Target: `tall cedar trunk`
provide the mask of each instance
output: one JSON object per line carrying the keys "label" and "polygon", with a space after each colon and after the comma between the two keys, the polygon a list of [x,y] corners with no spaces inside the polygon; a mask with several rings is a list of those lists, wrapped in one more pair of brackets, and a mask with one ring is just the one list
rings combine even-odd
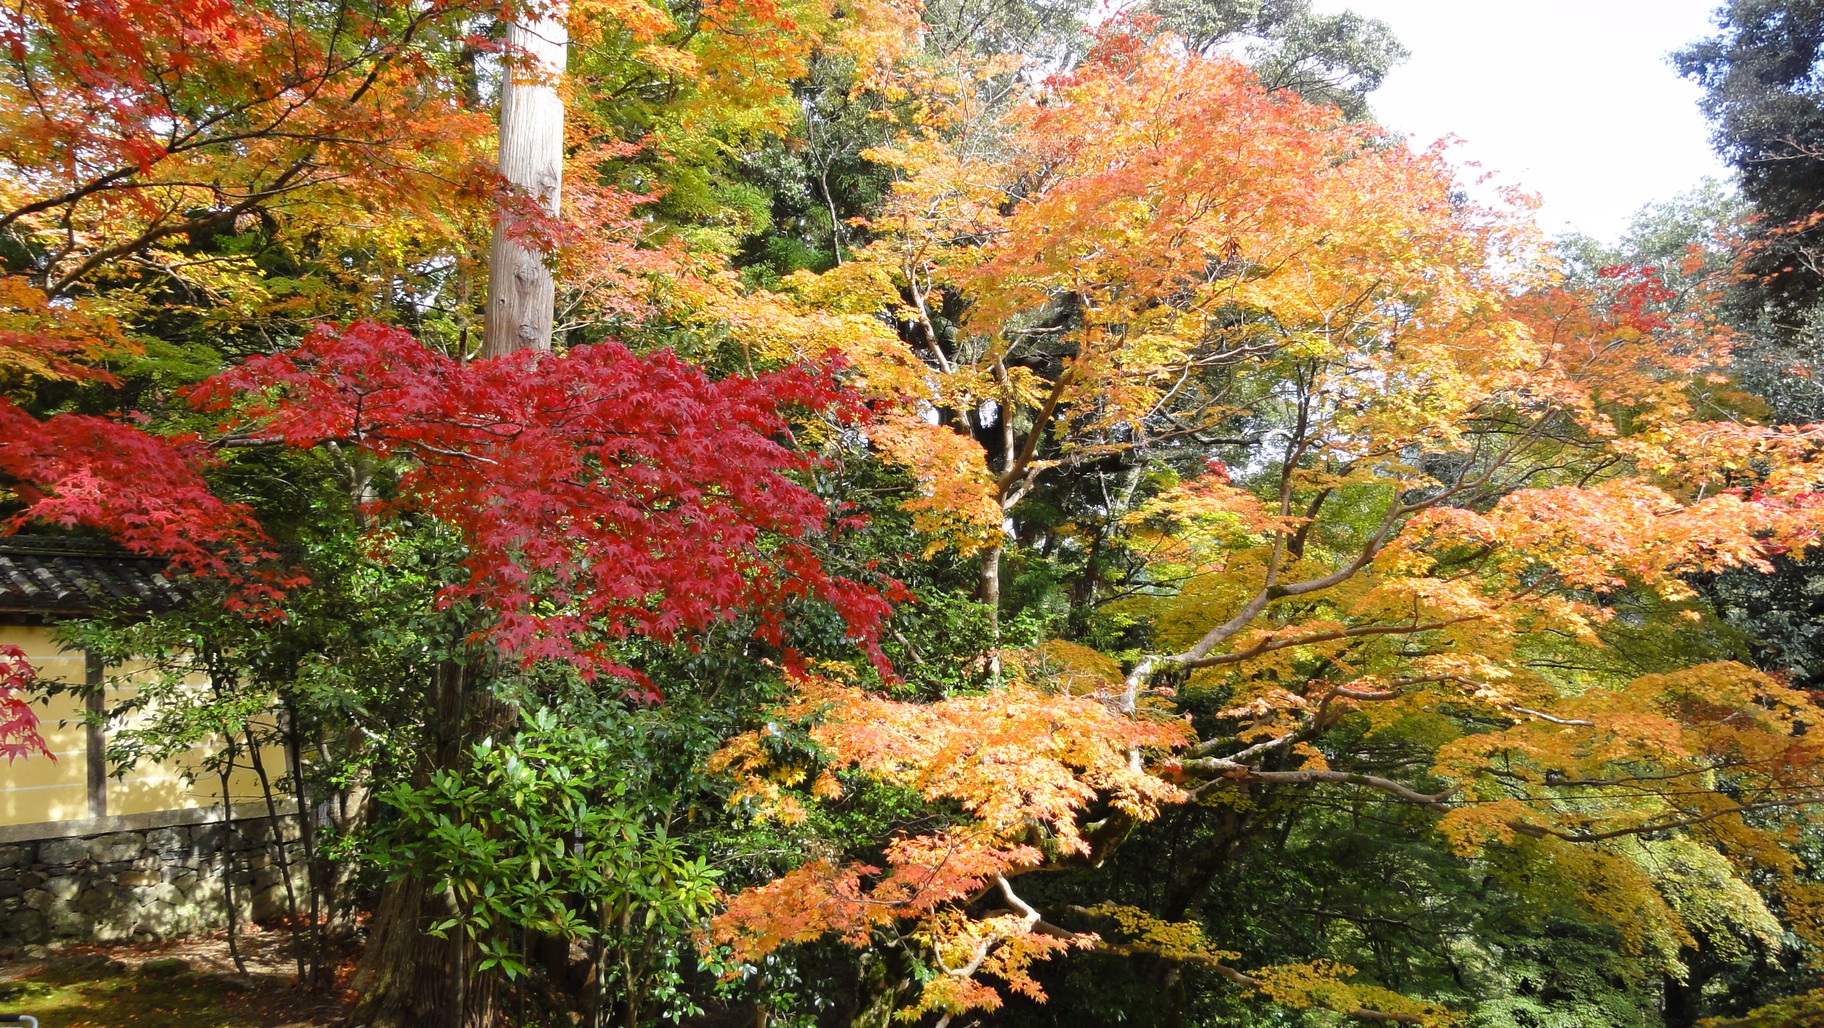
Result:
{"label": "tall cedar trunk", "polygon": [[[413,873],[387,884],[377,909],[362,967],[355,984],[362,998],[349,1023],[377,1028],[485,1028],[497,1019],[497,975],[472,973],[478,955],[474,943],[457,931],[444,940],[425,934],[425,926],[451,916],[448,899],[428,877]],[[499,170],[505,181],[535,198],[549,216],[558,215],[563,159],[563,107],[557,86],[567,64],[566,2],[552,0],[533,5],[506,30],[510,69],[503,79],[500,121]],[[483,354],[497,356],[528,348],[550,350],[553,330],[554,281],[543,255],[523,247],[524,221],[504,207],[497,222],[490,258],[489,299]],[[479,693],[471,669],[449,662],[439,669],[429,731],[434,740],[423,750],[414,779],[428,782],[432,770],[458,768],[478,722],[507,720],[503,711]]]}
{"label": "tall cedar trunk", "polygon": [[[437,890],[435,881],[413,871],[384,886],[354,986],[361,998],[348,1023],[371,1028],[485,1028],[494,1022],[496,1010],[496,976],[471,973],[478,958],[475,944],[458,929],[442,939],[426,934],[425,927],[455,915],[448,894]],[[471,670],[459,662],[446,661],[436,670],[426,744],[420,749],[413,776],[415,786],[427,785],[434,770],[459,768],[473,721],[486,703],[477,701]]]}
{"label": "tall cedar trunk", "polygon": [[[567,64],[567,32],[563,19],[566,4],[558,0],[537,5],[536,18],[513,21],[506,33],[510,69],[503,83],[499,131],[499,171],[505,182],[533,197],[550,217],[558,216],[563,162],[564,109],[557,87]],[[552,344],[555,293],[553,276],[543,254],[525,248],[525,221],[504,208],[496,224],[490,256],[488,298],[483,355],[497,356],[528,348],[548,350]]]}

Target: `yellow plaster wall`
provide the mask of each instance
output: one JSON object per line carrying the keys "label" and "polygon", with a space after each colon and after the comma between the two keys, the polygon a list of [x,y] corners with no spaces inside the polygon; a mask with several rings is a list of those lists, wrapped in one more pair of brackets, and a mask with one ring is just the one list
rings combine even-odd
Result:
{"label": "yellow plaster wall", "polygon": [[[40,721],[39,730],[56,760],[34,755],[0,765],[0,825],[28,823],[87,817],[86,764],[86,733],[81,721],[84,706],[80,698],[66,694],[44,701],[42,697],[31,697]],[[60,653],[45,628],[5,626],[0,628],[0,644],[18,645],[43,678],[77,682],[84,681],[85,661],[81,653]]]}
{"label": "yellow plaster wall", "polygon": [[[210,749],[197,747],[192,758],[156,763],[142,762],[122,779],[109,778],[107,808],[110,815],[133,814],[220,804],[222,793],[220,776],[202,763]],[[136,680],[153,678],[157,672],[144,662],[130,662],[104,671],[106,700],[110,709],[133,694]],[[237,764],[228,780],[230,800],[236,804],[264,798],[257,775],[251,769]],[[261,756],[277,789],[284,759],[281,749],[269,746]],[[111,727],[134,727],[153,715],[149,709],[114,723]],[[206,682],[199,676],[186,684],[193,690],[205,690]],[[186,771],[193,773],[193,780],[187,780]]]}
{"label": "yellow plaster wall", "polygon": [[[56,758],[29,757],[0,768],[0,825],[25,824],[90,817],[87,796],[87,750],[82,699],[67,694],[33,703],[40,716],[40,731]],[[143,762],[123,777],[107,779],[107,815],[123,815],[220,805],[222,788],[215,772],[202,769],[201,758],[209,751],[200,747],[189,757],[156,764]],[[85,681],[86,663],[80,652],[60,652],[47,628],[30,626],[0,626],[0,643],[20,646],[43,679],[77,683]],[[107,705],[111,708],[153,673],[145,664],[131,663],[104,670]],[[237,766],[229,781],[230,800],[238,804],[264,798],[257,775],[251,769]],[[271,746],[261,754],[276,788],[283,773],[283,753]],[[111,729],[133,725],[150,715],[144,711],[112,725]],[[196,771],[194,782],[186,780],[185,770]],[[192,688],[206,687],[199,679]]]}

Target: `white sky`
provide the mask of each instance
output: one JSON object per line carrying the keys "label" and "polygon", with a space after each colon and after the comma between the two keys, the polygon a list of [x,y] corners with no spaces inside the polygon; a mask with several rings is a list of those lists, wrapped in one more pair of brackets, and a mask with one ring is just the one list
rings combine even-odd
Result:
{"label": "white sky", "polygon": [[1710,13],[1722,0],[1316,0],[1313,7],[1330,12],[1348,9],[1386,22],[1412,54],[1369,100],[1382,125],[1410,133],[1419,147],[1448,134],[1464,140],[1453,154],[1541,196],[1540,225],[1553,234],[1572,229],[1608,240],[1617,237],[1638,207],[1689,191],[1705,176],[1725,178],[1728,172],[1709,150],[1709,129],[1696,104],[1701,91],[1678,76],[1665,59],[1670,52],[1711,33]]}

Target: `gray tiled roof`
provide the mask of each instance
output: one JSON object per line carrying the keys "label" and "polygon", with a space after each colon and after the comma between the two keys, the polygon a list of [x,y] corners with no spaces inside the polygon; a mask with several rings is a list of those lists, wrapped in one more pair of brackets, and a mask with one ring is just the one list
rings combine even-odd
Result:
{"label": "gray tiled roof", "polygon": [[18,535],[0,538],[0,611],[57,614],[76,614],[121,607],[145,610],[167,609],[182,604],[187,598],[183,589],[165,574],[165,561],[135,555],[106,541],[67,537]]}

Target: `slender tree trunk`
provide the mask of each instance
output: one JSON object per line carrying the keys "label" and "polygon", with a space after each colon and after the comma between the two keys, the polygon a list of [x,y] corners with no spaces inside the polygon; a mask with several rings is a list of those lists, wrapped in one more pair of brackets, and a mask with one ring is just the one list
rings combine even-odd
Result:
{"label": "slender tree trunk", "polygon": [[997,543],[982,555],[979,588],[979,598],[988,608],[991,650],[988,657],[988,677],[990,685],[998,688],[1002,681],[1000,617],[999,613],[1001,594],[1000,570],[1004,546]]}
{"label": "slender tree trunk", "polygon": [[990,607],[990,616],[998,637],[998,611],[1001,595],[1000,572],[1001,561],[1004,547],[998,544],[983,552],[978,592],[980,601]]}
{"label": "slender tree trunk", "polygon": [[234,766],[232,737],[230,737],[230,750],[228,762],[218,772],[222,796],[223,810],[221,852],[223,865],[222,886],[228,950],[238,974],[247,975],[247,968],[239,947],[238,935],[239,929],[233,882],[236,871],[236,852],[235,848],[236,832],[230,789],[230,778]]}
{"label": "slender tree trunk", "polygon": [[[324,860],[321,880],[326,914],[325,930],[331,937],[349,937],[357,931],[357,867],[353,861]],[[331,825],[335,836],[346,838],[368,826],[374,814],[373,784],[357,780],[334,790],[328,808]],[[314,740],[318,760],[323,768],[336,766],[337,761],[327,737],[320,732]],[[347,753],[357,753],[366,742],[357,728],[351,725],[344,733],[344,745]]]}
{"label": "slender tree trunk", "polygon": [[269,843],[273,857],[278,866],[287,902],[288,927],[292,933],[292,947],[299,984],[306,982],[310,976],[306,964],[306,950],[299,935],[299,908],[292,878],[292,866],[286,850],[287,844],[284,838],[284,824],[279,814],[272,782],[266,770],[261,752],[261,744],[253,730],[252,721],[243,724],[243,731],[249,747],[250,762],[259,780],[268,816]]}
{"label": "slender tree trunk", "polygon": [[[564,109],[558,86],[566,66],[567,37],[564,0],[547,0],[508,27],[506,38],[509,67],[503,83],[499,132],[499,170],[506,183],[534,199],[551,219],[558,216],[563,162]],[[544,254],[528,248],[528,220],[507,206],[497,221],[490,255],[488,304],[483,354],[494,357],[527,348],[546,350],[551,348],[555,299],[554,279]]]}
{"label": "slender tree trunk", "polygon": [[288,771],[292,780],[306,877],[305,882],[308,903],[307,924],[311,986],[324,985],[322,898],[324,875],[315,844],[315,815],[311,804],[302,761],[302,741],[299,734],[299,720],[295,700],[291,695],[285,695],[283,735]]}

